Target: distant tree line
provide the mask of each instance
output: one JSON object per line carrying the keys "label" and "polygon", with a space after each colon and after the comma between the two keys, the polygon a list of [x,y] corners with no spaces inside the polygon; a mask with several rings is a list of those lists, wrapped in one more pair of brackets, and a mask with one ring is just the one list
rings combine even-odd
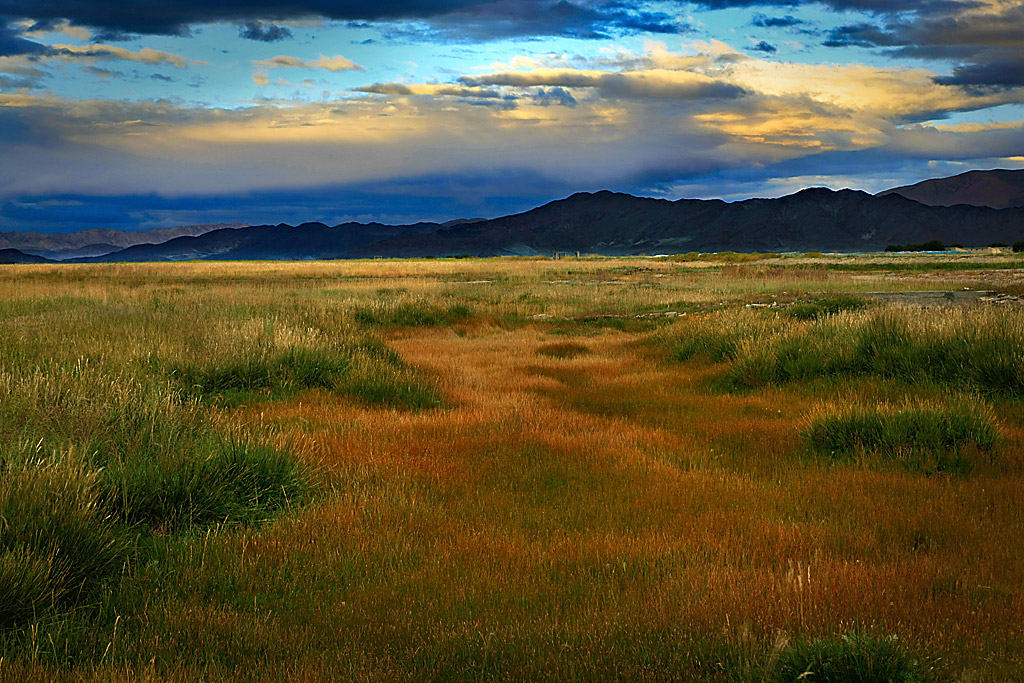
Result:
{"label": "distant tree line", "polygon": [[938,240],[933,240],[922,243],[914,244],[891,244],[886,246],[885,252],[910,252],[933,251],[943,251],[947,250],[947,246],[942,242]]}

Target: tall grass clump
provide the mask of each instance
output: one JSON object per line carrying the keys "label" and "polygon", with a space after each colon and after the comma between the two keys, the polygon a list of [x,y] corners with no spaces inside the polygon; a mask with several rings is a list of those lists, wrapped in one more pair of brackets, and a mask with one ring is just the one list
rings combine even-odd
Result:
{"label": "tall grass clump", "polygon": [[332,390],[348,369],[349,359],[343,355],[322,349],[294,347],[281,351],[263,349],[238,357],[230,357],[219,363],[190,363],[172,364],[168,374],[181,385],[187,393],[203,398],[213,398],[222,403],[233,404],[254,398],[279,398],[289,396],[301,390],[316,388]]}
{"label": "tall grass clump", "polygon": [[464,304],[454,304],[447,306],[441,306],[434,303],[418,301],[379,301],[372,304],[359,306],[353,311],[353,320],[362,325],[384,327],[428,327],[448,325],[464,321],[472,315],[471,309]]}
{"label": "tall grass clump", "polygon": [[924,668],[899,641],[895,636],[875,636],[859,632],[849,632],[839,636],[797,640],[783,651],[764,679],[772,683],[796,683],[800,681],[813,681],[817,683],[923,683],[928,679]]}
{"label": "tall grass clump", "polygon": [[690,321],[671,330],[666,338],[674,356],[681,361],[700,354],[716,362],[732,361],[722,380],[726,390],[741,390],[798,380],[857,378],[872,377],[908,383],[929,383],[958,390],[1005,397],[1024,397],[1024,311],[1014,308],[944,309],[927,312],[892,305],[883,309],[831,314],[807,320],[791,320],[782,325],[778,316],[762,315],[760,320],[747,311],[729,311]]}
{"label": "tall grass clump", "polygon": [[838,295],[830,297],[823,297],[795,304],[785,311],[787,315],[798,320],[813,320],[847,311],[855,311],[865,309],[868,303],[862,298],[849,296]]}
{"label": "tall grass clump", "polygon": [[824,412],[815,417],[803,435],[813,453],[832,459],[873,458],[897,463],[906,468],[930,471],[967,471],[977,456],[985,455],[991,458],[998,440],[998,431],[991,410],[979,401],[961,401],[951,406],[939,407],[922,404],[900,406],[884,405],[859,406],[836,412]]}
{"label": "tall grass clump", "polygon": [[736,359],[741,345],[745,342],[758,342],[778,335],[781,331],[781,325],[777,318],[754,311],[743,310],[730,312],[728,316],[720,314],[691,317],[669,329],[664,335],[676,360],[683,361],[696,358],[719,362]]}
{"label": "tall grass clump", "polygon": [[80,362],[73,366],[0,374],[0,524],[0,628],[10,627],[93,602],[101,586],[117,579],[133,554],[148,552],[138,540],[155,532],[164,533],[220,523],[257,523],[307,498],[306,474],[292,455],[254,440],[223,436],[196,401],[184,401],[167,383],[144,383],[130,374],[105,372]]}
{"label": "tall grass clump", "polygon": [[147,529],[166,531],[225,522],[249,523],[263,521],[284,509],[304,502],[308,490],[302,470],[293,457],[265,445],[241,440],[208,437],[195,443],[189,451],[154,460],[136,459],[119,460],[108,465],[102,474],[100,502],[112,518],[129,526],[142,526]]}
{"label": "tall grass clump", "polygon": [[431,382],[406,364],[397,353],[378,340],[368,338],[361,341],[340,345],[334,348],[290,348],[283,350],[259,348],[224,357],[217,356],[196,362],[170,364],[167,373],[186,395],[228,407],[256,400],[270,400],[287,398],[303,390],[319,389],[350,397],[366,405],[416,409],[436,407],[441,403],[437,390]]}
{"label": "tall grass clump", "polygon": [[442,403],[441,395],[435,384],[404,362],[396,352],[385,344],[374,339],[367,339],[351,346],[349,350],[350,370],[337,387],[338,391],[366,405],[415,410],[424,410],[439,407]]}
{"label": "tall grass clump", "polygon": [[99,501],[98,472],[89,469],[83,459],[73,452],[68,451],[45,458],[6,453],[0,475],[0,628],[6,628],[57,609],[70,607],[91,598],[99,587],[123,568],[131,553],[130,534],[114,526]]}

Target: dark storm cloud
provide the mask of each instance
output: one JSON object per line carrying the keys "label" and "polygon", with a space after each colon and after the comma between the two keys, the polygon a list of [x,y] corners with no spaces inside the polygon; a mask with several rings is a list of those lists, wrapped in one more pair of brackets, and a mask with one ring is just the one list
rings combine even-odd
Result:
{"label": "dark storm cloud", "polygon": [[873,24],[862,23],[860,24],[841,26],[829,31],[827,39],[822,44],[827,47],[873,47],[899,45],[899,38]]}
{"label": "dark storm cloud", "polygon": [[630,73],[578,71],[570,69],[529,72],[511,71],[475,76],[462,76],[458,82],[468,86],[502,86],[518,88],[528,88],[540,86],[564,89],[569,88],[593,88],[604,97],[626,100],[731,100],[745,97],[749,92],[743,88],[727,82],[692,78],[677,80],[648,79],[643,72]]}
{"label": "dark storm cloud", "polygon": [[114,3],[104,0],[0,0],[0,15],[35,20],[39,26],[54,25],[61,20],[95,29],[106,41],[132,34],[187,35],[193,25],[223,21],[241,24],[243,37],[266,41],[279,39],[287,29],[276,25],[259,23],[318,17],[355,22],[383,22],[401,20],[423,20],[446,32],[466,37],[484,39],[513,35],[568,35],[585,38],[637,32],[677,33],[689,28],[667,13],[645,11],[620,0],[392,0],[388,2],[361,0],[187,0],[180,2],[161,0],[137,0],[131,3]]}
{"label": "dark storm cloud", "polygon": [[768,54],[773,54],[777,52],[777,47],[767,42],[762,40],[755,45],[752,49],[756,51]]}
{"label": "dark storm cloud", "polygon": [[289,28],[270,23],[266,23],[257,21],[249,21],[239,27],[239,36],[245,39],[263,42],[275,42],[292,37],[292,33]]}
{"label": "dark storm cloud", "polygon": [[808,23],[789,15],[781,17],[772,17],[762,14],[756,14],[751,21],[751,25],[763,28],[787,28]]}
{"label": "dark storm cloud", "polygon": [[[585,39],[600,39],[617,35],[643,33],[685,33],[693,28],[664,13],[645,11],[616,2],[604,2],[585,4],[581,2],[521,0],[499,0],[429,20],[436,32],[435,37],[443,39],[456,39],[489,40],[513,37],[556,35]],[[405,32],[403,37],[415,37],[415,32]]]}
{"label": "dark storm cloud", "polygon": [[950,75],[937,78],[936,82],[943,85],[959,85],[972,88],[1006,88],[1024,86],[1024,29],[1024,4],[1006,4],[987,11],[975,11],[975,5],[964,3],[955,9],[934,13],[920,13],[913,21],[900,17],[877,23],[860,23],[842,26],[830,31],[822,45],[830,47],[847,47],[884,48],[892,55],[912,58],[954,60],[960,63]]}
{"label": "dark storm cloud", "polygon": [[950,76],[936,78],[935,82],[942,85],[958,85],[970,89],[1005,89],[1024,86],[1024,55],[1018,53],[1007,54],[988,62],[962,65],[955,68]]}
{"label": "dark storm cloud", "polygon": [[533,95],[533,100],[535,104],[542,106],[556,106],[575,107],[578,103],[568,90],[560,87],[555,87],[548,89],[542,89]]}
{"label": "dark storm cloud", "polygon": [[[978,3],[967,0],[820,0],[816,3],[837,11],[855,11],[868,12],[881,15],[888,14],[899,14],[909,12],[929,13],[954,11],[976,6]],[[708,9],[719,9],[743,7],[776,7],[785,8],[798,6],[802,3],[797,0],[695,0],[695,4]]]}
{"label": "dark storm cloud", "polygon": [[38,55],[44,54],[49,51],[46,46],[21,37],[20,32],[11,27],[2,15],[0,15],[0,57],[5,56]]}
{"label": "dark storm cloud", "polygon": [[301,223],[308,221],[321,221],[332,225],[350,221],[401,224],[424,220],[443,221],[459,218],[495,217],[523,211],[572,193],[577,188],[569,183],[528,172],[507,170],[488,173],[423,175],[418,177],[287,190],[170,197],[155,195],[95,195],[62,193],[17,196],[0,204],[0,222],[6,230],[45,233],[60,233],[99,227],[134,230],[207,223],[236,222],[255,224]]}

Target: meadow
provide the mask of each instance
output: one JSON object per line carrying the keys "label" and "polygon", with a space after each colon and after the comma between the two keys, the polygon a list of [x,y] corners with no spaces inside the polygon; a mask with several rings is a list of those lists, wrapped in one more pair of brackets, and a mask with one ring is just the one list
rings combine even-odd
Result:
{"label": "meadow", "polygon": [[[535,258],[12,266],[0,267],[0,680],[350,680],[1017,681],[1024,665],[1024,310],[1024,261],[1016,254],[843,256],[689,255],[662,258]],[[877,294],[922,291],[998,291],[1002,303],[924,307]]]}

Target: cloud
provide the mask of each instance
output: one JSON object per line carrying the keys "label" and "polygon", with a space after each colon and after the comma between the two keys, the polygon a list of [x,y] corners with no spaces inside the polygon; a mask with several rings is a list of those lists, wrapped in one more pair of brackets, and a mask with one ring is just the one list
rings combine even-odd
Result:
{"label": "cloud", "polygon": [[47,52],[47,48],[45,45],[23,38],[21,31],[15,29],[0,16],[0,57],[10,56],[35,55],[43,54]]}
{"label": "cloud", "polygon": [[951,75],[936,78],[935,82],[942,85],[957,85],[969,88],[987,88],[1004,89],[1024,86],[1024,54],[1009,54],[1001,53],[987,62],[962,65],[955,67]]}
{"label": "cloud", "polygon": [[391,82],[392,83],[375,83],[370,85],[357,87],[352,90],[358,92],[389,95],[405,95],[448,96],[464,98],[485,98],[494,99],[502,97],[501,93],[493,89],[446,84],[407,84]]}
{"label": "cloud", "polygon": [[790,15],[779,17],[770,17],[763,14],[755,14],[751,21],[751,25],[764,28],[786,28],[806,24],[804,20],[798,19]]}
{"label": "cloud", "polygon": [[757,43],[752,49],[752,50],[768,54],[773,54],[778,51],[777,47],[767,42],[762,40]]}
{"label": "cloud", "polygon": [[[185,0],[178,2],[113,3],[106,0],[2,0],[0,10],[10,16],[31,19],[41,24],[64,21],[72,26],[92,27],[106,37],[131,34],[187,35],[192,26],[208,23],[230,22],[248,26],[250,22],[284,22],[314,18],[359,22],[424,21],[445,34],[457,38],[488,39],[519,35],[555,35],[593,38],[642,32],[683,33],[690,28],[670,13],[646,10],[618,0],[390,0],[386,2],[362,0]],[[279,32],[262,27],[252,35],[273,36]]]}
{"label": "cloud", "polygon": [[487,176],[498,190],[516,197],[515,178],[534,177],[561,189],[671,187],[681,179],[749,172],[762,185],[787,167],[796,176],[848,177],[850,155],[903,157],[914,161],[990,159],[1024,147],[1024,128],[1019,124],[970,128],[934,125],[942,116],[1024,101],[1021,92],[1011,89],[975,91],[939,83],[933,70],[826,64],[811,65],[754,57],[715,41],[689,43],[679,53],[652,42],[641,52],[619,51],[592,58],[535,55],[451,78],[449,83],[372,83],[317,102],[260,102],[228,108],[190,106],[178,101],[81,101],[26,94],[0,94],[0,142],[5,162],[0,168],[0,198],[68,194],[159,194],[165,197],[219,196],[329,185],[387,186],[401,178],[429,177],[440,169],[460,178]]}
{"label": "cloud", "polygon": [[459,79],[461,83],[473,86],[509,86],[521,88],[540,86],[595,89],[604,98],[687,100],[712,99],[731,99],[741,97],[747,92],[741,87],[713,79],[700,73],[662,69],[620,72],[574,69],[537,68],[526,71],[509,71],[473,76],[464,76]]}
{"label": "cloud", "polygon": [[999,0],[978,0],[970,2],[950,2],[939,5],[930,4],[930,12],[919,6],[914,16],[894,15],[875,23],[864,22],[837,27],[829,32],[823,44],[830,47],[845,47],[884,48],[890,55],[933,60],[952,60],[959,63],[950,75],[938,77],[937,82],[944,85],[987,86],[1006,88],[1024,86],[1024,70],[1020,70],[1021,56],[1024,51],[1024,3]]}
{"label": "cloud", "polygon": [[253,61],[254,66],[270,68],[290,68],[321,69],[333,72],[337,72],[349,70],[364,71],[365,69],[351,60],[340,55],[329,57],[322,54],[315,60],[306,60],[296,57],[280,55],[268,59]]}
{"label": "cloud", "polygon": [[293,37],[291,30],[287,27],[279,26],[275,24],[258,21],[249,21],[239,26],[239,36],[245,39],[268,43],[275,42]]}
{"label": "cloud", "polygon": [[187,68],[189,64],[204,66],[204,62],[189,60],[183,56],[148,48],[143,48],[136,52],[120,47],[100,44],[81,46],[57,44],[50,47],[50,54],[64,59],[89,61],[98,60],[124,60],[153,65],[169,64],[181,69]]}

